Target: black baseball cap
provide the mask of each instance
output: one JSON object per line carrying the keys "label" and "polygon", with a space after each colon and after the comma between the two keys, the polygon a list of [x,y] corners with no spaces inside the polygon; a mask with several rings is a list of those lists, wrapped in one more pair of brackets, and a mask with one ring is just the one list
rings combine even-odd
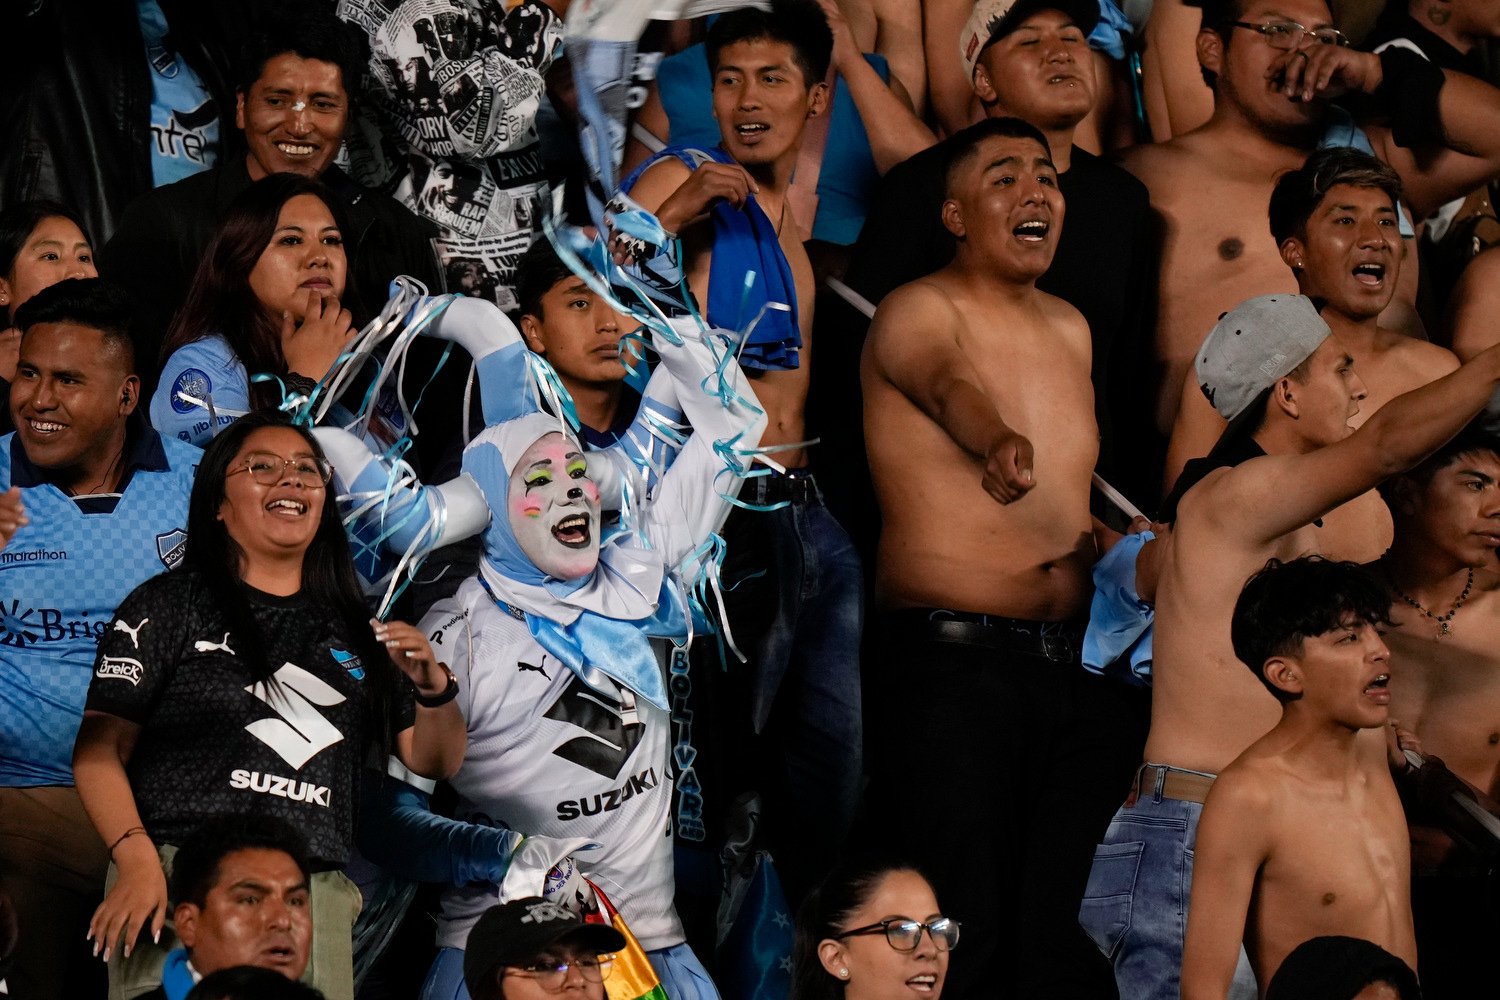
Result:
{"label": "black baseball cap", "polygon": [[525,964],[553,945],[566,941],[595,954],[615,953],[626,947],[625,937],[610,925],[585,922],[565,906],[534,896],[516,900],[492,907],[483,913],[472,928],[467,939],[463,964],[464,978],[471,994],[475,994],[498,967]]}

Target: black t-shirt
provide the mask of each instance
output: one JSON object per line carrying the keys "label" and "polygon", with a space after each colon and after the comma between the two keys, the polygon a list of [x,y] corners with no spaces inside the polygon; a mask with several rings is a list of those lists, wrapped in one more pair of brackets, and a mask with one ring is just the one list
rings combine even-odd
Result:
{"label": "black t-shirt", "polygon": [[[1157,252],[1146,187],[1123,169],[1074,146],[1069,169],[1058,177],[1065,204],[1064,223],[1051,268],[1036,282],[1038,288],[1077,307],[1089,325],[1093,345],[1092,376],[1101,442],[1100,469],[1103,475],[1146,510],[1155,498],[1163,445],[1153,427],[1149,389],[1154,384],[1152,355]],[[953,260],[956,240],[940,221],[949,139],[898,164],[885,175],[853,253],[845,281],[855,290],[875,304],[896,287],[935,272]]]}
{"label": "black t-shirt", "polygon": [[[336,615],[297,596],[281,598],[244,587],[273,675],[268,683],[255,683],[213,594],[195,571],[182,570],[145,581],[126,598],[101,640],[85,709],[108,713],[142,726],[127,770],[143,824],[155,842],[178,844],[205,819],[228,813],[272,814],[297,826],[308,839],[310,855],[321,868],[342,865],[351,846],[359,772],[364,763],[368,721],[364,687],[368,671]],[[400,685],[394,731],[411,726],[415,711],[408,685]]]}

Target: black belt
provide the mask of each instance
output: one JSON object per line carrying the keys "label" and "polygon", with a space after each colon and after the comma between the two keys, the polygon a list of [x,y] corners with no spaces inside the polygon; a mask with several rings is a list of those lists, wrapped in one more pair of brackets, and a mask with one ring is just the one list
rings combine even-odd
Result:
{"label": "black belt", "polygon": [[935,641],[983,646],[993,650],[1036,656],[1057,663],[1081,664],[1081,654],[1086,623],[1076,621],[1044,622],[936,608],[912,608],[889,612],[887,616],[892,624]]}
{"label": "black belt", "polygon": [[774,474],[750,478],[744,484],[739,499],[744,502],[761,505],[766,505],[783,502],[797,505],[822,501],[812,473],[801,470],[790,470],[786,475]]}

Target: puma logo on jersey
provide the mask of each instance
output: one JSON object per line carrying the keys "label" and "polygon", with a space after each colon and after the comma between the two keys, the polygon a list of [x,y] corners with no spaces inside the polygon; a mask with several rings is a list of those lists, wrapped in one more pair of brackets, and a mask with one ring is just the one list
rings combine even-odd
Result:
{"label": "puma logo on jersey", "polygon": [[219,643],[212,643],[205,640],[197,640],[194,647],[197,652],[204,653],[216,651],[223,652],[231,656],[236,655],[234,651],[229,645],[230,633],[225,632],[223,641]]}
{"label": "puma logo on jersey", "polygon": [[584,732],[580,735],[566,741],[553,750],[553,754],[610,779],[618,777],[641,740],[645,727],[638,717],[633,693],[621,688],[622,701],[612,699],[574,677],[543,717],[568,724]]}
{"label": "puma logo on jersey", "polygon": [[126,624],[124,620],[117,619],[113,624],[113,631],[117,631],[125,633],[129,636],[132,642],[133,648],[139,649],[138,635],[141,629],[149,622],[150,618],[145,618],[137,625],[133,627]]}
{"label": "puma logo on jersey", "polygon": [[346,698],[326,683],[299,666],[287,661],[273,675],[270,682],[258,682],[244,689],[271,708],[279,717],[256,720],[243,728],[274,750],[292,767],[299,770],[316,754],[344,739],[344,735],[318,711],[318,707],[327,707],[343,703]]}
{"label": "puma logo on jersey", "polygon": [[518,661],[518,671],[523,672],[530,671],[539,673],[546,679],[550,681],[552,678],[547,673],[545,669],[546,654],[543,654],[541,665],[533,665],[522,661]]}

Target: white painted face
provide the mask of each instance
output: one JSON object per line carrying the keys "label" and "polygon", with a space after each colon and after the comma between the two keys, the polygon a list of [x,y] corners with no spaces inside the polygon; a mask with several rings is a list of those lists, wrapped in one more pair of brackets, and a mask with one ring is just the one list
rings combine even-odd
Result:
{"label": "white painted face", "polygon": [[596,567],[599,556],[600,499],[599,489],[589,477],[585,454],[561,433],[550,433],[537,440],[527,449],[509,477],[508,512],[510,527],[523,553],[542,571],[554,579],[570,580],[589,575]]}

